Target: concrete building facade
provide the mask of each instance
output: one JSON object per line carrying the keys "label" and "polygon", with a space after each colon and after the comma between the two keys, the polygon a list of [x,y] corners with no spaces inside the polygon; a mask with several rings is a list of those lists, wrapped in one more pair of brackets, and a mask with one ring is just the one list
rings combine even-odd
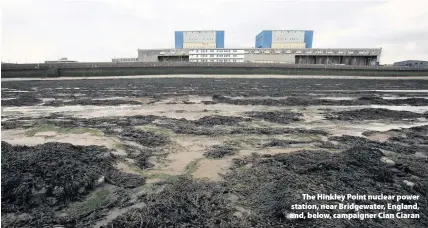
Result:
{"label": "concrete building facade", "polygon": [[224,31],[175,31],[175,49],[189,49],[196,48],[207,49],[224,48]]}
{"label": "concrete building facade", "polygon": [[138,60],[141,62],[235,62],[258,63],[273,63],[296,64],[329,64],[348,65],[375,66],[379,61],[381,53],[381,49],[312,49],[305,48],[297,49],[273,49],[269,48],[235,49],[178,49],[138,50]]}
{"label": "concrete building facade", "polygon": [[255,48],[312,48],[313,38],[313,30],[264,30],[258,34],[255,38]]}
{"label": "concrete building facade", "polygon": [[78,61],[73,60],[69,60],[65,57],[63,57],[58,60],[48,60],[44,62],[47,64],[63,63],[77,63]]}
{"label": "concrete building facade", "polygon": [[189,50],[189,62],[244,62],[244,50],[234,49],[191,49],[193,50]]}
{"label": "concrete building facade", "polygon": [[428,61],[416,60],[407,60],[405,61],[396,62],[392,65],[395,66],[411,67],[420,68],[428,68]]}
{"label": "concrete building facade", "polygon": [[113,63],[128,62],[138,62],[138,58],[113,58],[112,61]]}

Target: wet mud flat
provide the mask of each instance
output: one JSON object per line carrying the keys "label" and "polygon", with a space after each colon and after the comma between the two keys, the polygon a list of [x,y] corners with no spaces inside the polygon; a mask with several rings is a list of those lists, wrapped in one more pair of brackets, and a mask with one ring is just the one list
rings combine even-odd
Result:
{"label": "wet mud flat", "polygon": [[[2,226],[9,227],[350,227],[426,227],[428,212],[428,80],[327,79],[169,78],[138,79],[19,81],[2,81]],[[304,203],[302,193],[419,195],[419,210],[405,211],[421,215],[419,219],[290,219],[291,205]],[[321,210],[320,213],[335,214],[339,210]],[[363,204],[374,204],[378,201],[367,201]],[[325,200],[316,204],[332,204]]]}

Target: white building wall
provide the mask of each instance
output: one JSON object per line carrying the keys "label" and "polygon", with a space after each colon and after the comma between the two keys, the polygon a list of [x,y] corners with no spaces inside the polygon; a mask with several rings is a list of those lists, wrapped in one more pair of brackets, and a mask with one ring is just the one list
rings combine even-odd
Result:
{"label": "white building wall", "polygon": [[138,58],[113,58],[112,61],[113,62],[117,63],[122,62],[138,62]]}
{"label": "white building wall", "polygon": [[296,49],[300,49],[305,48],[306,44],[304,43],[295,43],[287,42],[283,42],[281,43],[272,43],[272,48],[278,48],[282,49],[287,48]]}
{"label": "white building wall", "polygon": [[207,48],[212,49],[216,48],[216,43],[208,42],[209,43],[204,42],[206,43],[198,42],[194,42],[190,43],[183,43],[183,48],[187,49],[198,48]]}
{"label": "white building wall", "polygon": [[372,61],[374,62],[378,61],[381,54],[382,49],[378,48],[338,49],[308,49],[304,48],[300,49],[291,49],[293,48],[285,49],[272,49],[268,48],[264,49],[259,48],[255,49],[222,49],[160,49],[154,50],[152,49],[148,50],[138,49],[138,61],[143,62],[158,62],[158,56],[189,56],[189,61],[192,62],[263,62],[292,63],[295,56],[305,58],[305,56],[340,56],[344,58],[350,58],[362,56],[373,56]]}
{"label": "white building wall", "polygon": [[193,50],[189,50],[189,61],[192,62],[244,62],[244,56],[245,52],[244,50],[230,49],[197,49]]}
{"label": "white building wall", "polygon": [[293,64],[295,61],[295,55],[293,54],[246,54],[244,60],[245,62],[264,63],[282,63]]}

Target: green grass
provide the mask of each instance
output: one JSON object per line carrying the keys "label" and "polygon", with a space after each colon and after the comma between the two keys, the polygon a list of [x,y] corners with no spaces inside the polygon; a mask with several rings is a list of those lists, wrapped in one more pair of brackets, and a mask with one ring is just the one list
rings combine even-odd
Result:
{"label": "green grass", "polygon": [[104,188],[100,188],[102,189],[98,189],[93,192],[87,197],[85,201],[72,204],[67,210],[68,214],[72,216],[73,217],[78,217],[82,215],[86,214],[103,207],[104,206],[108,203],[111,197],[110,197],[112,193],[111,190]]}
{"label": "green grass", "polygon": [[185,168],[184,174],[187,175],[191,175],[195,172],[196,172],[199,167],[199,161],[200,161],[204,158],[199,158],[197,159],[196,159],[189,163]]}
{"label": "green grass", "polygon": [[102,132],[96,129],[86,128],[63,128],[52,125],[43,125],[27,130],[25,133],[26,136],[31,137],[38,133],[39,132],[43,132],[52,131],[63,134],[75,134],[92,133],[90,134],[95,135],[99,136],[103,135]]}
{"label": "green grass", "polygon": [[146,131],[154,133],[169,135],[171,135],[174,133],[171,130],[164,128],[152,125],[145,125],[141,126],[136,126],[135,128],[137,129]]}

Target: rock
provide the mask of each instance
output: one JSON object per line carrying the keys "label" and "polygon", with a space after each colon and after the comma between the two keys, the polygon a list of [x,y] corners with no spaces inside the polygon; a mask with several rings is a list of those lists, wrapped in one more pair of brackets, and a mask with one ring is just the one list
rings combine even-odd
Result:
{"label": "rock", "polygon": [[383,157],[382,156],[381,161],[389,166],[394,166],[396,163],[394,161],[387,157]]}
{"label": "rock", "polygon": [[99,186],[103,184],[105,181],[105,176],[102,176],[96,181],[95,186]]}
{"label": "rock", "polygon": [[404,179],[403,183],[410,187],[414,187],[415,185],[415,183],[405,180]]}

